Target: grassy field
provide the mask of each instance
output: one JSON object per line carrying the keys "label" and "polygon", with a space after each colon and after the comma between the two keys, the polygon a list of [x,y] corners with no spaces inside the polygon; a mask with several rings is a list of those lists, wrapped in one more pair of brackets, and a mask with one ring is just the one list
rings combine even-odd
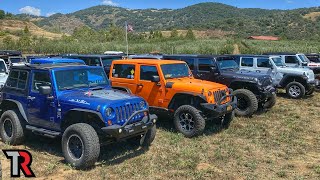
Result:
{"label": "grassy field", "polygon": [[[161,118],[158,123],[158,130],[156,139],[148,151],[122,143],[108,146],[102,149],[100,159],[94,168],[84,171],[77,171],[64,163],[61,151],[60,140],[55,140],[34,136],[29,137],[25,145],[14,147],[0,143],[0,149],[20,148],[29,150],[33,156],[32,168],[39,179],[157,179],[320,179],[320,93],[301,100],[293,100],[285,98],[283,94],[278,94],[278,103],[272,110],[256,115],[252,118],[236,118],[228,130],[221,130],[218,125],[212,122],[208,124],[204,135],[194,139],[187,139],[173,130],[169,119]],[[8,180],[9,172],[9,161],[5,159],[3,153],[0,153],[3,168],[3,178]]]}

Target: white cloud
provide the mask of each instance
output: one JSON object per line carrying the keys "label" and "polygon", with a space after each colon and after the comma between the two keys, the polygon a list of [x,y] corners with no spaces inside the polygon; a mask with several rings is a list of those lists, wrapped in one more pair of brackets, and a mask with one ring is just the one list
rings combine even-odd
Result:
{"label": "white cloud", "polygon": [[20,9],[19,10],[20,13],[32,15],[36,16],[40,16],[41,14],[41,10],[37,8],[29,6],[26,6]]}
{"label": "white cloud", "polygon": [[103,0],[102,3],[104,5],[117,6],[120,4],[114,2],[111,0]]}
{"label": "white cloud", "polygon": [[55,12],[49,12],[45,15],[48,17],[52,16],[53,15],[57,13]]}

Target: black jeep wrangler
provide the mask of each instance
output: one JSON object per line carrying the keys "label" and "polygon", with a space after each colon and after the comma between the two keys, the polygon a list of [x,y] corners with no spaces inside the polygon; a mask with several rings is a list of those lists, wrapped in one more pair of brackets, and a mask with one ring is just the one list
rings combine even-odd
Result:
{"label": "black jeep wrangler", "polygon": [[193,73],[196,78],[220,83],[226,85],[234,90],[234,94],[238,99],[238,105],[235,111],[237,116],[245,116],[250,117],[257,111],[259,107],[262,109],[269,109],[273,107],[276,103],[276,89],[272,85],[272,78],[268,75],[262,75],[258,73],[244,70],[239,70],[239,67],[235,60],[226,56],[217,56],[195,55],[164,55],[163,59],[174,60],[181,60],[186,62],[189,66]]}

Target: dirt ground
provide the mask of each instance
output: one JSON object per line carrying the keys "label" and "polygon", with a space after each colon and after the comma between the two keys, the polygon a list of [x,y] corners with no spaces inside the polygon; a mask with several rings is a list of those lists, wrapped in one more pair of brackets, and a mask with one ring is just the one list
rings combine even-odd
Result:
{"label": "dirt ground", "polygon": [[[236,118],[232,123],[229,129],[223,130],[216,124],[208,121],[204,136],[192,139],[188,139],[175,132],[169,119],[163,118],[159,119],[157,136],[152,146],[148,149],[130,146],[126,142],[102,147],[100,161],[91,169],[79,171],[72,168],[64,162],[61,151],[60,139],[50,139],[37,136],[29,136],[24,145],[14,147],[0,143],[0,149],[27,149],[33,154],[32,168],[38,179],[128,179],[309,179],[320,179],[320,94],[298,100],[287,99],[283,94],[279,94],[277,104],[272,110],[255,115],[251,118]],[[3,179],[9,179],[10,164],[1,151],[0,156],[2,164]]]}

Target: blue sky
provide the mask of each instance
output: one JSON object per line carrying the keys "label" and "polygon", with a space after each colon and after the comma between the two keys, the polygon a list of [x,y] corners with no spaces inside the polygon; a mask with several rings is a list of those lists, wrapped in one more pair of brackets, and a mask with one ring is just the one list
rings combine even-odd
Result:
{"label": "blue sky", "polygon": [[134,9],[155,8],[180,8],[195,4],[202,2],[219,2],[243,8],[253,8],[276,9],[292,9],[296,8],[307,7],[320,6],[320,0],[0,0],[0,9],[16,14],[20,13],[24,13],[36,15],[48,16],[55,13],[68,13],[83,9],[97,5],[105,4],[106,5],[111,5]]}

